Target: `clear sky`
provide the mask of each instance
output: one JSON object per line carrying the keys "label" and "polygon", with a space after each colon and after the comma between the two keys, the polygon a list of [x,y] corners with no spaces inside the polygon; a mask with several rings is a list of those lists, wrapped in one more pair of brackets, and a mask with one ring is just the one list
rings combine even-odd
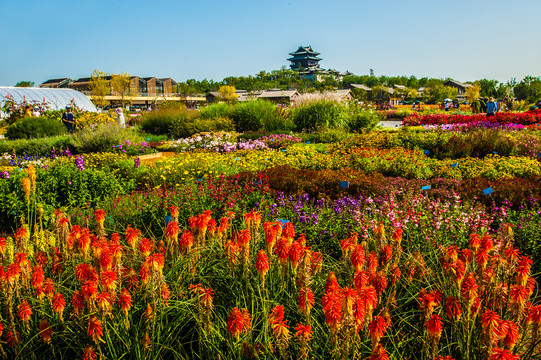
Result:
{"label": "clear sky", "polygon": [[526,75],[541,76],[541,0],[335,0],[331,1],[315,0],[158,0],[150,1],[130,0],[0,0],[0,32],[2,36],[0,55],[0,85],[11,86],[22,80],[34,81],[36,85],[51,78],[64,77],[76,78],[89,76],[94,69],[112,73],[124,72],[141,76],[171,77],[177,81],[211,79],[217,81],[229,76],[242,76],[289,67],[288,56],[301,45],[310,45],[322,55],[321,66],[362,75],[373,69],[376,75],[399,75],[442,78],[451,77],[463,82],[486,78],[505,82],[515,77],[519,82]]}

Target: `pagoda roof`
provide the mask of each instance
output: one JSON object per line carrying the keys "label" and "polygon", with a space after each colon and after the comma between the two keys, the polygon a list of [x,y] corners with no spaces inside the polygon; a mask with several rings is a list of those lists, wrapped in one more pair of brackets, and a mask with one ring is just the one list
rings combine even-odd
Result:
{"label": "pagoda roof", "polygon": [[311,46],[305,46],[307,47],[299,46],[299,47],[295,52],[289,53],[289,54],[293,56],[307,53],[313,55],[319,55],[321,54],[312,50]]}
{"label": "pagoda roof", "polygon": [[322,60],[321,58],[314,56],[309,56],[311,55],[305,56],[301,56],[297,55],[291,58],[287,59],[288,61],[305,60],[313,60],[318,61]]}

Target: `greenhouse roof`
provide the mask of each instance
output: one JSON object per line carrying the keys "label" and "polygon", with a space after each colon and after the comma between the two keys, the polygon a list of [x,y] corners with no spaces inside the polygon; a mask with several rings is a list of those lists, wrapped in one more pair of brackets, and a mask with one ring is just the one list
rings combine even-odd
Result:
{"label": "greenhouse roof", "polygon": [[82,93],[76,90],[63,88],[59,89],[41,88],[15,87],[6,87],[0,86],[0,107],[6,100],[6,96],[11,96],[18,103],[24,102],[25,100],[31,105],[46,102],[51,110],[55,110],[62,109],[71,104],[85,111],[97,112],[97,110],[93,103]]}

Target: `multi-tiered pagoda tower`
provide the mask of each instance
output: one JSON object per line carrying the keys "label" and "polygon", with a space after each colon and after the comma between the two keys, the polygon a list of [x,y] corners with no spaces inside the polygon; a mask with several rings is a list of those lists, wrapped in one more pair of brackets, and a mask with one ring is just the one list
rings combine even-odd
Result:
{"label": "multi-tiered pagoda tower", "polygon": [[311,46],[305,46],[307,47],[300,46],[295,52],[289,53],[292,57],[288,59],[291,63],[290,67],[294,70],[300,70],[302,69],[306,72],[315,72],[321,70],[318,63],[322,59],[318,57],[319,53],[312,50]]}

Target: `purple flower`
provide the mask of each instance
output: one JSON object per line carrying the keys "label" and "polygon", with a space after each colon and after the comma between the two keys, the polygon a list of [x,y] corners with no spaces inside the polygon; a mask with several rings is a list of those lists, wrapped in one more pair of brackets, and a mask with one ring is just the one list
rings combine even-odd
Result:
{"label": "purple flower", "polygon": [[138,157],[134,159],[134,165],[135,163],[134,167],[137,168],[140,166],[140,158]]}

